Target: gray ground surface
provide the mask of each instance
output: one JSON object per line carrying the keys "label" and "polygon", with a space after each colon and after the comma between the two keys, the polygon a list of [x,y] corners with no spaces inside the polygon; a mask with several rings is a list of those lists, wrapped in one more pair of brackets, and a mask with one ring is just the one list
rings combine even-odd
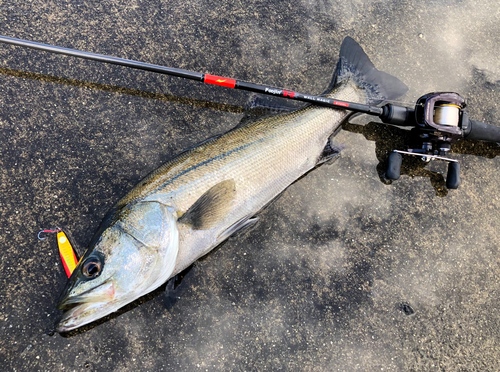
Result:
{"label": "gray ground surface", "polygon": [[[216,371],[314,371],[496,371],[500,370],[499,261],[499,153],[496,147],[470,143],[455,148],[462,167],[462,187],[448,193],[439,177],[404,177],[389,186],[380,181],[376,166],[390,148],[385,144],[401,140],[399,131],[387,131],[374,124],[364,127],[349,125],[336,138],[348,147],[336,163],[320,167],[291,186],[277,201],[261,213],[261,221],[254,230],[232,238],[198,264],[168,299],[161,290],[105,321],[69,335],[48,335],[61,313],[54,307],[65,282],[54,237],[38,242],[39,229],[60,225],[72,234],[74,244],[85,247],[106,211],[142,178],[176,153],[206,138],[228,130],[239,122],[249,94],[169,77],[13,47],[0,46],[0,369],[11,371]],[[320,93],[329,83],[341,42],[346,35],[358,40],[378,67],[397,76],[411,88],[403,100],[411,102],[428,91],[457,91],[468,98],[473,119],[499,123],[500,61],[500,12],[497,1],[340,1],[328,0],[217,2],[179,1],[23,1],[0,1],[0,34],[272,85],[308,93]],[[432,164],[431,170],[445,172],[445,164]],[[409,174],[423,174],[423,170],[408,167]]]}

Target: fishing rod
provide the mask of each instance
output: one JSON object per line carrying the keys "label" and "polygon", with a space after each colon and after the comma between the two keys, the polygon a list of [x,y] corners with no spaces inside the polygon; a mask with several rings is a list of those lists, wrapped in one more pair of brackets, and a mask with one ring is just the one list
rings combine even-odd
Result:
{"label": "fishing rod", "polygon": [[56,46],[3,36],[0,35],[0,42],[13,45],[25,47],[48,52],[60,54],[117,65],[169,75],[234,89],[244,90],[262,94],[277,96],[332,108],[343,109],[347,108],[356,112],[377,115],[382,115],[382,109],[379,107],[350,102],[336,100],[326,97],[316,96],[303,94],[296,92],[284,90],[279,88],[256,84],[230,78],[207,74],[181,69],[168,67],[115,57],[82,51]]}
{"label": "fishing rod", "polygon": [[388,180],[399,180],[403,155],[420,156],[424,161],[439,160],[449,162],[446,186],[450,189],[457,189],[460,183],[459,170],[460,166],[457,160],[446,157],[451,148],[451,144],[464,138],[492,142],[500,142],[500,127],[469,119],[464,98],[456,93],[450,92],[439,92],[429,93],[419,98],[413,108],[388,103],[381,107],[334,99],[322,96],[309,95],[274,87],[252,83],[225,77],[195,72],[93,53],[20,39],[0,35],[0,42],[34,49],[138,69],[184,78],[210,84],[305,102],[329,108],[349,110],[354,112],[377,116],[386,124],[401,126],[413,127],[418,143],[416,147],[406,151],[395,150],[389,155],[387,170],[385,176]]}

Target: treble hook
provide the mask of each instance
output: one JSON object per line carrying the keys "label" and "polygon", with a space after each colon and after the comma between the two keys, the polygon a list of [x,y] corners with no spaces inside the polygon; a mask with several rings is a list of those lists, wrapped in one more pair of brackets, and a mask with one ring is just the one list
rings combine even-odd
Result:
{"label": "treble hook", "polygon": [[43,233],[57,233],[63,230],[59,227],[53,227],[55,228],[47,229],[46,229],[39,231],[38,235],[38,239],[40,240],[44,240],[48,237],[41,237],[40,235]]}

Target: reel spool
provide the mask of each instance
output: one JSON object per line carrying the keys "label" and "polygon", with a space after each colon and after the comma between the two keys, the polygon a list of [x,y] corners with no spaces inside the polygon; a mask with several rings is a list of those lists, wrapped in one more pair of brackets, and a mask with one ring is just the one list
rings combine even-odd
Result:
{"label": "reel spool", "polygon": [[436,124],[440,125],[455,126],[459,126],[460,113],[461,107],[453,104],[441,104],[440,106],[436,105],[434,109],[434,114],[433,119]]}
{"label": "reel spool", "polygon": [[449,142],[454,142],[462,137],[463,110],[466,106],[465,101],[461,96],[456,93],[448,92],[442,92],[440,93],[430,93],[423,96],[418,99],[415,108],[415,119],[416,123],[421,130],[434,132],[437,131],[442,135],[448,137],[454,137],[446,139]]}

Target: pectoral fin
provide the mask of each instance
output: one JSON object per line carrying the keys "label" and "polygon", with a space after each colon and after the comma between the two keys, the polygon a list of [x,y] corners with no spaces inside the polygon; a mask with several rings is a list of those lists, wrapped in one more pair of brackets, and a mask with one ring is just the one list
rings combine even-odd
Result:
{"label": "pectoral fin", "polygon": [[190,225],[194,230],[203,230],[211,228],[226,217],[229,212],[236,193],[234,179],[222,181],[208,190],[190,207],[186,213],[179,218],[178,222]]}

